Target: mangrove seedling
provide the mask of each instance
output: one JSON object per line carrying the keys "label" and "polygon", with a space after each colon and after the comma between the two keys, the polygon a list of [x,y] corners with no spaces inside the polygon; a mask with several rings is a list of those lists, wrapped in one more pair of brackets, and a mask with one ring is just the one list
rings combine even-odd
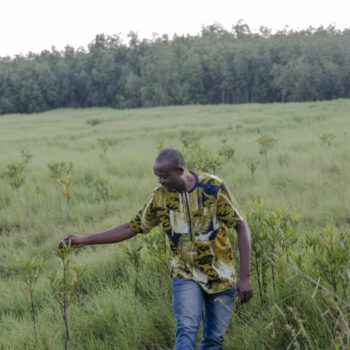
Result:
{"label": "mangrove seedling", "polygon": [[251,231],[252,238],[252,242],[251,246],[252,250],[251,255],[251,261],[255,269],[257,277],[261,304],[266,304],[268,300],[267,291],[267,275],[269,260],[268,261],[269,253],[268,233],[266,225],[266,217],[269,212],[265,203],[262,201],[253,201],[251,204],[253,211],[247,215],[247,221]]}
{"label": "mangrove seedling", "polygon": [[110,197],[110,189],[108,185],[109,181],[107,178],[103,178],[99,176],[98,176],[93,180],[92,184],[95,188],[97,192],[97,197],[99,201],[103,200],[105,211],[105,215],[107,218],[108,214],[108,205]]}
{"label": "mangrove seedling", "polygon": [[224,161],[228,162],[229,161],[233,159],[235,152],[235,151],[231,146],[227,145],[223,145],[219,151],[219,155],[223,157]]}
{"label": "mangrove seedling", "polygon": [[253,184],[255,184],[255,177],[254,175],[257,168],[260,163],[258,162],[260,161],[249,161],[248,160],[247,165],[251,173],[252,181]]}
{"label": "mangrove seedling", "polygon": [[236,127],[236,140],[237,140],[240,133],[240,129],[244,127],[243,126],[242,124],[237,124]]}
{"label": "mangrove seedling", "polygon": [[31,312],[34,334],[35,340],[35,344],[37,344],[37,332],[35,315],[34,298],[34,290],[37,282],[44,268],[45,262],[41,259],[36,259],[28,260],[24,258],[18,261],[20,265],[22,272],[22,279],[24,283],[26,295],[27,295],[31,308]]}
{"label": "mangrove seedling", "polygon": [[[324,146],[328,147],[330,149],[332,148],[334,140],[335,140],[336,136],[334,133],[325,133],[320,136],[320,138]],[[336,170],[337,168],[337,167],[335,163],[335,158],[333,152],[331,152],[331,160],[333,165]]]}
{"label": "mangrove seedling", "polygon": [[21,158],[24,164],[27,165],[32,158],[32,154],[30,150],[28,149],[22,149],[21,152]]}
{"label": "mangrove seedling", "polygon": [[140,239],[136,238],[124,245],[124,248],[128,259],[132,264],[134,266],[135,272],[135,279],[134,292],[135,296],[137,295],[138,291],[138,277],[143,246]]}
{"label": "mangrove seedling", "polygon": [[69,349],[68,348],[69,337],[68,314],[68,308],[73,301],[79,293],[79,289],[81,285],[81,277],[86,269],[86,265],[78,268],[71,265],[70,260],[70,256],[72,248],[69,241],[69,244],[63,244],[61,248],[56,251],[56,254],[60,261],[62,269],[62,275],[58,277],[49,277],[49,280],[52,293],[59,306],[64,323],[65,329],[65,350]]}
{"label": "mangrove seedling", "polygon": [[336,136],[334,133],[325,133],[320,136],[320,138],[324,146],[331,147]]}
{"label": "mangrove seedling", "polygon": [[200,142],[200,136],[195,134],[193,130],[187,131],[181,131],[180,136],[180,140],[183,145],[182,149],[182,153],[186,162],[188,168],[195,170],[207,172],[214,172],[222,164],[222,160],[218,156],[213,156],[209,148],[205,145]]}
{"label": "mangrove seedling", "polygon": [[260,147],[259,154],[263,156],[265,161],[265,165],[267,169],[269,165],[269,163],[267,153],[272,149],[277,141],[277,139],[272,137],[270,137],[267,135],[261,135],[257,140],[258,143]]}
{"label": "mangrove seedling", "polygon": [[73,167],[73,163],[71,162],[66,162],[62,161],[58,162],[52,161],[47,164],[50,172],[50,176],[55,182],[55,186],[56,190],[59,209],[62,214],[62,207],[60,193],[60,184],[59,180],[65,175],[63,174],[70,174],[72,171]]}
{"label": "mangrove seedling", "polygon": [[105,167],[107,164],[107,152],[110,145],[110,141],[108,137],[103,137],[105,138],[99,138],[98,141],[99,145],[101,149],[100,157],[104,161]]}
{"label": "mangrove seedling", "polygon": [[346,278],[347,272],[350,266],[350,251],[349,228],[342,227],[338,228],[329,225],[326,229],[316,236],[309,234],[306,235],[306,241],[313,251],[312,257],[313,259],[313,265],[317,268],[317,272],[323,281],[325,281],[331,285],[336,298],[336,296],[339,292],[339,286],[342,285],[344,297],[346,297],[346,284],[343,283],[343,279]]}
{"label": "mangrove seedling", "polygon": [[147,257],[150,258],[157,268],[158,273],[162,272],[162,273],[170,277],[171,269],[171,251],[169,247],[168,247],[166,235],[163,229],[159,227],[152,230],[149,234],[145,236],[146,245],[148,253]]}
{"label": "mangrove seedling", "polygon": [[4,173],[7,178],[12,189],[16,191],[18,196],[19,203],[21,208],[23,207],[22,202],[20,191],[20,187],[24,184],[25,180],[25,176],[23,172],[25,167],[25,163],[17,161],[12,163],[7,164],[6,168],[5,173]]}
{"label": "mangrove seedling", "polygon": [[67,218],[69,222],[71,217],[70,210],[70,205],[72,188],[73,178],[71,174],[67,174],[64,178],[59,179],[58,182],[61,186],[61,192],[63,196],[66,200],[67,208]]}

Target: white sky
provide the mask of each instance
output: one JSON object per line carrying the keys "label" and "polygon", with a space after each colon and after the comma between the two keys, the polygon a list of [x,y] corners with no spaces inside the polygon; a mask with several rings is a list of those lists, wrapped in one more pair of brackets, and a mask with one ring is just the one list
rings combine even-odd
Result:
{"label": "white sky", "polygon": [[12,56],[20,53],[25,54],[31,51],[36,53],[46,49],[50,50],[53,44],[60,51],[68,44],[76,48],[80,46],[86,47],[94,38],[96,34],[104,33],[109,35],[120,33],[125,37],[130,30],[138,33],[140,38],[152,38],[152,33],[165,34],[196,34],[200,32],[202,25],[208,25],[218,22],[229,30],[239,19],[243,19],[250,27],[254,31],[263,25],[274,30],[282,29],[287,25],[293,29],[304,29],[310,26],[317,27],[321,25],[326,26],[334,23],[338,29],[350,28],[350,0],[242,0],[238,1],[230,0],[174,0],[170,1],[164,0],[37,0],[0,0],[0,56]]}

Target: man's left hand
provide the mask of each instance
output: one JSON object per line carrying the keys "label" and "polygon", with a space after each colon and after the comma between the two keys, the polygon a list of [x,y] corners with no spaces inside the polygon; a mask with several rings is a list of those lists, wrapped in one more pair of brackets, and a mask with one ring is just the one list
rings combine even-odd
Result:
{"label": "man's left hand", "polygon": [[241,277],[237,285],[237,295],[240,300],[241,303],[245,303],[249,301],[252,297],[253,296],[252,289],[252,284],[250,278],[251,277]]}

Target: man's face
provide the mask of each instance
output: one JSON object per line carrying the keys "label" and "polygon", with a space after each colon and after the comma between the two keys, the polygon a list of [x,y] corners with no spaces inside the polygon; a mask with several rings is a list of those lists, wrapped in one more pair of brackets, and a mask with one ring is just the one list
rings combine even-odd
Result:
{"label": "man's face", "polygon": [[178,191],[184,191],[185,187],[185,183],[181,176],[182,176],[184,172],[184,168],[180,167],[181,168],[175,168],[171,163],[166,161],[161,163],[155,162],[154,165],[154,173],[157,177],[160,184],[168,190],[171,191],[175,190]]}

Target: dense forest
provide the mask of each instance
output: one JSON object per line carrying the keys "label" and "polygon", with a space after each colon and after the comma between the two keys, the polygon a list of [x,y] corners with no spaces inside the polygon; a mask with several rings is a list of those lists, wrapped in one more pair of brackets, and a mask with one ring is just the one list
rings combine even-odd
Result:
{"label": "dense forest", "polygon": [[246,23],[239,22],[229,31],[217,24],[204,27],[197,36],[162,36],[154,35],[153,39],[141,39],[131,31],[126,42],[118,35],[99,35],[85,48],[66,47],[62,52],[54,48],[37,54],[32,53],[22,56],[0,58],[0,114],[37,112],[62,107],[78,107],[107,106],[119,108],[127,108],[172,105],[265,102],[310,101],[350,97],[350,29],[339,30],[332,26],[296,31],[285,29],[275,33],[264,27],[254,34]]}

